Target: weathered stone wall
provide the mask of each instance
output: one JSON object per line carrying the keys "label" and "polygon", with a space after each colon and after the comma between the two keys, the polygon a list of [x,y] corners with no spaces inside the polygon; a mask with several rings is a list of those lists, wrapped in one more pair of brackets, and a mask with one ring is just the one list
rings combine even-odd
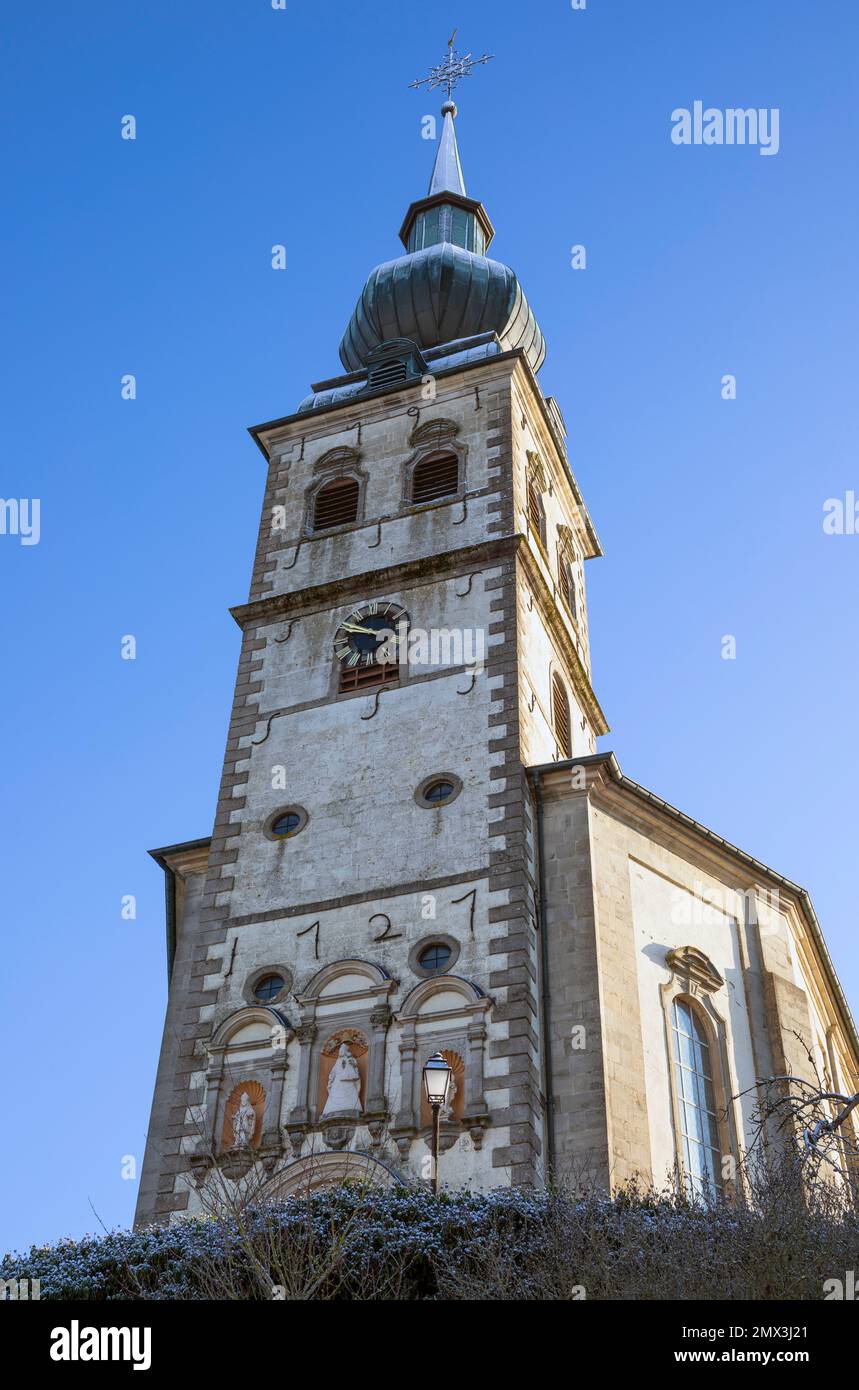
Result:
{"label": "weathered stone wall", "polygon": [[207,849],[173,855],[168,859],[175,877],[175,952],[163,1036],[157,1070],[137,1204],[136,1220],[139,1225],[167,1218],[173,1210],[184,1209],[185,1196],[174,1192],[175,1176],[186,1167],[180,1151],[185,1130],[185,1102],[194,1095],[192,1077],[198,1065],[193,1058],[199,1009],[192,1005],[189,1028],[188,1003],[199,989],[206,971],[211,969],[208,944],[201,940],[200,909],[206,875]]}
{"label": "weathered stone wall", "polygon": [[[638,1173],[661,1184],[676,1166],[677,1150],[673,1115],[670,1004],[675,993],[695,992],[713,1028],[711,1042],[724,1133],[722,1151],[737,1157],[754,1137],[755,1079],[786,1071],[811,1079],[814,1074],[800,1040],[805,1038],[830,1076],[844,1067],[848,1049],[795,895],[761,881],[759,867],[737,855],[689,819],[677,817],[610,774],[604,755],[568,769],[542,772],[549,970],[548,975],[557,1169],[579,1171],[584,1166],[618,1184]],[[676,958],[686,947],[702,953],[712,971],[702,988],[679,974]],[[583,1026],[578,1048],[570,1039]]]}
{"label": "weathered stone wall", "polygon": [[604,1011],[601,997],[599,948],[595,910],[589,798],[586,791],[572,792],[569,774],[558,775],[542,785],[545,895],[545,929],[547,936],[548,1029],[550,1037],[556,1176],[562,1180],[583,1177],[607,1186],[609,1179],[608,1117],[603,1040]]}
{"label": "weathered stone wall", "polygon": [[[265,1115],[266,1134],[276,1134],[309,1101],[307,1124],[293,1124],[283,1161],[319,1148],[318,1102],[313,1090],[323,1032],[338,1019],[371,1018],[361,990],[334,980],[320,1002],[305,996],[325,964],[351,959],[370,962],[390,979],[378,1026],[384,1057],[384,1134],[360,1126],[350,1143],[421,1174],[427,1146],[402,1126],[426,1046],[454,1041],[472,1079],[480,1065],[483,1090],[468,1082],[472,1112],[444,1161],[445,1182],[533,1182],[543,1147],[532,836],[521,752],[510,378],[521,367],[511,358],[446,379],[429,406],[413,392],[363,402],[319,419],[298,420],[276,430],[249,604],[236,611],[244,642],[195,948],[210,952],[193,985],[177,974],[170,1008],[185,1020],[184,1067],[158,1085],[171,1091],[169,1140],[190,1166],[200,1147],[201,1103],[213,1093],[210,1042],[223,1039],[233,1013],[247,1008],[253,976],[266,965],[289,969],[292,991],[276,1008],[288,1031],[277,1067],[256,1036],[239,1032],[225,1045],[228,1068],[256,1066],[259,1083],[279,1092],[279,1115]],[[477,629],[485,641],[486,668],[474,675],[451,658],[424,668],[412,662],[398,687],[352,695],[338,693],[332,638],[342,619],[358,602],[388,598],[406,608],[412,628]],[[417,402],[421,424],[445,420],[465,465],[464,497],[416,510],[406,494]],[[360,454],[343,464],[361,471],[363,503],[359,524],[335,536],[311,539],[305,525],[320,460],[347,446]],[[418,942],[438,936],[454,940],[458,954],[449,972],[466,982],[471,995],[440,992],[414,1006],[409,1002],[423,975],[412,967]],[[196,1205],[195,1187],[177,1157],[160,1179],[161,1199],[140,1213],[158,1218]],[[414,798],[418,784],[435,772],[452,774],[463,783],[457,798],[440,809],[424,809]],[[274,842],[264,832],[271,813],[288,804],[305,808],[308,825],[292,839]],[[401,1084],[409,1063],[410,1094]]]}

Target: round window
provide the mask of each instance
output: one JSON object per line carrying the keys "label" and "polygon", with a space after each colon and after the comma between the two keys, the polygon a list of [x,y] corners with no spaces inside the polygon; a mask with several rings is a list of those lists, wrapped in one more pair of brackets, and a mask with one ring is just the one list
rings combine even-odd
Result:
{"label": "round window", "polygon": [[455,789],[452,783],[446,780],[441,779],[431,783],[428,787],[424,789],[423,794],[425,801],[436,804],[443,802],[450,798],[453,794]]}
{"label": "round window", "polygon": [[262,1002],[269,1002],[280,994],[286,984],[283,977],[277,974],[271,974],[263,977],[257,982],[254,988],[255,998]]}
{"label": "round window", "polygon": [[452,956],[451,948],[443,943],[432,943],[423,949],[418,956],[418,963],[423,970],[430,972],[442,973],[446,968]]}
{"label": "round window", "polygon": [[289,838],[303,829],[307,821],[307,814],[299,807],[292,807],[276,813],[268,823],[267,832],[270,838],[279,839]]}
{"label": "round window", "polygon": [[414,791],[414,798],[418,805],[426,809],[438,808],[456,799],[463,789],[463,783],[457,775],[450,771],[439,770],[425,778]]}

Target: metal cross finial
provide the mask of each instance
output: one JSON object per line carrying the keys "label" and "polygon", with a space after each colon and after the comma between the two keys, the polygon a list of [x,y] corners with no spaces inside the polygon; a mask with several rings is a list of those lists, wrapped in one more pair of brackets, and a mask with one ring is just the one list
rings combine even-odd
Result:
{"label": "metal cross finial", "polygon": [[419,88],[426,85],[428,90],[446,86],[448,101],[451,101],[454,88],[466,77],[471,75],[472,68],[493,59],[495,55],[486,54],[476,59],[469,53],[461,57],[453,46],[457,31],[456,28],[447,43],[448,51],[445,61],[430,70],[429,75],[422,79],[418,79],[409,84],[410,88]]}

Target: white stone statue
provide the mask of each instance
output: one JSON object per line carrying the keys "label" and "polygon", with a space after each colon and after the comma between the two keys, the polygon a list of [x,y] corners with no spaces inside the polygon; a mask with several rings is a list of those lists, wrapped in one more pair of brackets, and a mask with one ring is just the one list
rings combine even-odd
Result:
{"label": "white stone statue", "polygon": [[347,1044],[342,1043],[335,1061],[329,1074],[327,1088],[327,1099],[322,1113],[323,1117],[334,1112],[363,1110],[360,1099],[360,1074],[357,1062]]}
{"label": "white stone statue", "polygon": [[232,1120],[234,1139],[233,1148],[244,1148],[249,1146],[252,1140],[256,1126],[256,1113],[247,1092],[242,1092],[240,1104],[235,1112]]}

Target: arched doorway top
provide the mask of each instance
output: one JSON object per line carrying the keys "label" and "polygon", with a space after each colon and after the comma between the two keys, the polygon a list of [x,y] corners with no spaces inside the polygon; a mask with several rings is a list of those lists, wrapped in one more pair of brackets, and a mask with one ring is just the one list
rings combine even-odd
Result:
{"label": "arched doorway top", "polygon": [[277,1173],[259,1190],[258,1197],[264,1200],[276,1201],[308,1195],[313,1192],[347,1182],[385,1190],[403,1186],[403,1180],[394,1170],[365,1152],[333,1151],[310,1155],[293,1161]]}

